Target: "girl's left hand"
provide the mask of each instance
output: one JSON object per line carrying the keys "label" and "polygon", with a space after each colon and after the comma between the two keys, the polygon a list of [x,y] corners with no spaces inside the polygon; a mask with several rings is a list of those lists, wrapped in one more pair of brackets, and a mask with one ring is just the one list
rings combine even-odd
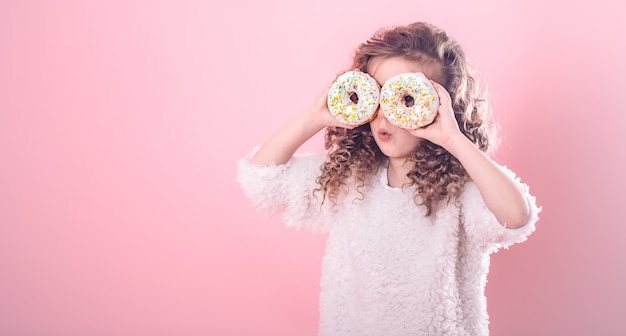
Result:
{"label": "girl's left hand", "polygon": [[451,103],[451,97],[445,88],[438,83],[431,80],[431,82],[435,88],[438,95],[440,105],[437,112],[437,115],[432,123],[423,127],[411,130],[409,130],[409,133],[417,137],[425,139],[447,149],[447,145],[457,136],[462,134],[456,121]]}

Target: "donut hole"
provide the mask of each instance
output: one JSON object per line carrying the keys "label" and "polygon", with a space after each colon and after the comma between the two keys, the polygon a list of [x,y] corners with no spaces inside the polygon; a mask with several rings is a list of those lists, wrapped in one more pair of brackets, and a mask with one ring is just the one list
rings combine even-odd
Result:
{"label": "donut hole", "polygon": [[354,92],[350,92],[349,95],[349,99],[353,102],[351,103],[357,104],[359,100],[359,99],[358,95]]}
{"label": "donut hole", "polygon": [[403,97],[404,105],[407,107],[413,107],[415,104],[415,100],[411,95],[407,95]]}

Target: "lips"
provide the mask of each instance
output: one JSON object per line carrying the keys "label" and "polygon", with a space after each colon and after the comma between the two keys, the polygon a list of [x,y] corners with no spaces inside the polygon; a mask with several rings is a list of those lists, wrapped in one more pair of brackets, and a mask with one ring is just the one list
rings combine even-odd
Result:
{"label": "lips", "polygon": [[391,134],[385,129],[382,128],[378,130],[377,135],[378,133],[378,138],[382,141],[388,140],[391,136]]}

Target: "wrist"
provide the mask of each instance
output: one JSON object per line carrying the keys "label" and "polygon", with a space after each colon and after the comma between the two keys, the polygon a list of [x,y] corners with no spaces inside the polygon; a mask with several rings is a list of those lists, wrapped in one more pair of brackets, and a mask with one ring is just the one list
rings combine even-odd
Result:
{"label": "wrist", "polygon": [[300,114],[299,118],[301,123],[304,128],[308,129],[312,133],[316,133],[318,132],[327,126],[323,119],[321,115],[320,111],[317,111],[313,108],[309,108]]}
{"label": "wrist", "polygon": [[449,137],[442,145],[442,147],[455,156],[461,151],[465,149],[469,146],[475,147],[473,143],[463,134],[460,131],[453,136]]}

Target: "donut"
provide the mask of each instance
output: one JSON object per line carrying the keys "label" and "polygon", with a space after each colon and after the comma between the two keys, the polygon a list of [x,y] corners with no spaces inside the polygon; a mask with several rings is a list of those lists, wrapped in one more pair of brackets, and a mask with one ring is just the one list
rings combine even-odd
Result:
{"label": "donut", "polygon": [[392,77],[385,82],[381,90],[380,97],[380,104],[383,115],[393,124],[400,127],[408,129],[414,129],[428,125],[434,121],[439,105],[439,100],[435,89],[431,82],[421,73],[402,73]]}
{"label": "donut", "polygon": [[358,126],[366,123],[373,119],[377,110],[379,104],[380,88],[376,80],[366,73],[355,71],[348,71],[337,77],[331,86],[327,99],[327,105],[332,115],[339,121],[345,124]]}

